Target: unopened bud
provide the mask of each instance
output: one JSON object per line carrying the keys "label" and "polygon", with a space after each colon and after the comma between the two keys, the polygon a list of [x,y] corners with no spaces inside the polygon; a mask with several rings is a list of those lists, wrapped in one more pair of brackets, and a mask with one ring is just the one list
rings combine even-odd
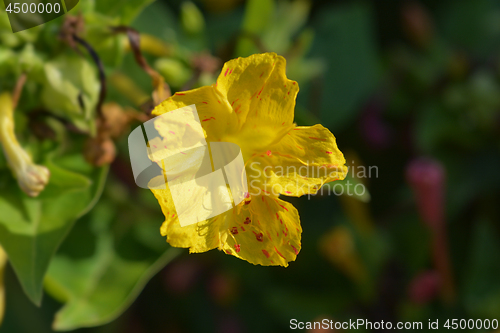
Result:
{"label": "unopened bud", "polygon": [[0,142],[3,148],[8,164],[17,180],[20,187],[26,194],[32,197],[38,196],[48,183],[50,176],[49,170],[45,167],[34,164],[31,158],[25,150],[20,145],[14,133],[13,102],[11,94],[4,93],[0,95]]}
{"label": "unopened bud", "polygon": [[423,305],[428,303],[434,299],[438,295],[440,284],[440,279],[439,274],[435,271],[428,271],[420,274],[415,277],[412,281],[410,285],[409,292],[409,296],[412,302]]}
{"label": "unopened bud", "polygon": [[407,168],[406,177],[415,194],[419,212],[422,218],[427,225],[434,230],[438,229],[444,226],[444,196],[445,174],[444,169],[440,163],[436,161],[424,158],[413,160]]}
{"label": "unopened bud", "polygon": [[195,35],[200,33],[204,30],[205,23],[203,15],[196,5],[190,1],[182,2],[181,9],[181,21],[183,29],[189,34]]}
{"label": "unopened bud", "polygon": [[422,4],[416,1],[411,1],[406,4],[403,8],[402,14],[404,27],[410,39],[416,44],[421,47],[427,46],[432,39],[434,34],[434,30],[432,20],[426,8],[422,6]]}
{"label": "unopened bud", "polygon": [[89,138],[85,144],[84,149],[84,156],[87,162],[95,166],[100,167],[109,164],[113,162],[116,156],[116,148],[114,143],[109,137],[103,136],[99,136],[94,138]]}

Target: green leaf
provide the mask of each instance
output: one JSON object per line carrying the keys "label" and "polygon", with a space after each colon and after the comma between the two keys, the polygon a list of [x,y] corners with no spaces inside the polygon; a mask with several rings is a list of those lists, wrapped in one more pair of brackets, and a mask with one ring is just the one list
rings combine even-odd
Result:
{"label": "green leaf", "polygon": [[181,23],[183,30],[189,34],[195,35],[202,33],[205,27],[205,23],[204,18],[202,13],[195,4],[189,1],[186,1],[181,4]]}
{"label": "green leaf", "polygon": [[77,224],[52,262],[45,283],[46,289],[52,296],[66,303],[56,316],[53,326],[55,330],[70,330],[82,327],[98,326],[110,322],[120,315],[135,299],[150,279],[155,274],[179,253],[180,249],[169,248],[158,231],[158,221],[155,217],[150,223],[139,216],[133,225],[115,216],[117,211],[116,206],[102,199],[96,209]]}
{"label": "green leaf", "polygon": [[500,29],[498,23],[498,2],[489,0],[476,0],[474,1],[460,1],[440,2],[439,11],[440,17],[437,21],[442,35],[449,43],[483,58],[487,59],[488,56],[498,48],[499,44]]}
{"label": "green leaf", "polygon": [[483,318],[496,318],[500,312],[500,283],[498,279],[500,275],[500,256],[499,235],[493,227],[491,223],[483,220],[476,223],[473,233],[473,237],[471,245],[472,250],[469,256],[462,282],[465,306],[472,317]]}
{"label": "green leaf", "polygon": [[245,15],[242,28],[245,31],[249,33],[259,33],[264,31],[270,22],[270,20],[274,11],[275,5],[273,0],[251,0],[247,2],[245,10]]}
{"label": "green leaf", "polygon": [[96,11],[112,17],[120,17],[121,23],[126,25],[130,24],[143,9],[147,6],[156,0],[130,0],[126,1],[106,0],[100,0],[95,2],[95,7]]}
{"label": "green leaf", "polygon": [[[249,0],[246,5],[244,19],[243,18],[242,30],[246,33],[252,36],[257,36],[264,31],[269,25],[275,8],[275,4],[273,0]],[[238,41],[236,49],[236,55],[241,56],[248,56],[255,52],[255,46],[253,41],[247,38],[243,38]]]}
{"label": "green leaf", "polygon": [[292,2],[278,2],[269,26],[265,31],[262,37],[263,43],[271,50],[279,54],[285,54],[289,49],[292,43],[292,39],[300,30],[305,24],[309,16],[311,3],[308,1],[300,0],[296,0]]}
{"label": "green leaf", "polygon": [[44,65],[44,75],[45,77],[41,99],[45,107],[53,112],[71,120],[75,125],[83,130],[92,130],[94,126],[93,121],[93,117],[98,98],[100,87],[100,83],[97,77],[96,70],[90,63],[81,56],[71,55],[62,55]]}
{"label": "green leaf", "polygon": [[328,127],[335,131],[342,128],[355,119],[360,109],[360,105],[372,92],[376,86],[380,77],[379,63],[372,21],[372,8],[365,3],[356,2],[342,6],[328,7],[318,13],[315,23],[316,29],[316,35],[313,54],[328,55],[326,59],[328,69],[324,74],[324,82],[321,106],[321,117]]}
{"label": "green leaf", "polygon": [[352,177],[351,173],[348,173],[344,179],[331,182],[325,184],[319,192],[322,190],[326,192],[323,193],[328,193],[338,195],[343,195],[351,197],[360,201],[366,203],[370,202],[371,198],[369,191],[366,187],[358,178]]}
{"label": "green leaf", "polygon": [[[61,167],[55,162],[48,161],[46,165],[51,172],[51,178],[49,184],[38,198],[30,198],[19,189],[15,180],[6,171],[0,181],[0,244],[4,248],[26,294],[37,305],[41,304],[43,280],[52,257],[72,226],[74,221],[86,212],[94,205],[102,190],[107,173],[107,168],[98,169],[88,168],[88,172],[84,175]],[[86,164],[81,157],[70,157],[65,160],[75,160],[82,164]]]}

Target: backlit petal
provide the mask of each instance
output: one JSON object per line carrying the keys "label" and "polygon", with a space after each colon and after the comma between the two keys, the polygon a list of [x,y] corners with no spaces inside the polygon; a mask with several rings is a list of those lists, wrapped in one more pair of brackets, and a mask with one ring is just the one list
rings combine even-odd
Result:
{"label": "backlit petal", "polygon": [[300,196],[306,194],[314,194],[324,183],[345,178],[347,171],[345,165],[345,158],[337,146],[335,138],[332,133],[321,125],[317,125],[310,127],[297,127],[292,130],[278,143],[270,147],[266,152],[255,155],[247,165],[247,174],[249,181],[249,188],[252,195],[258,195],[260,188],[275,195],[282,194],[290,196]]}
{"label": "backlit petal", "polygon": [[222,234],[227,233],[229,237],[220,237],[226,241],[222,244],[222,249],[227,253],[252,263],[266,266],[277,265],[287,267],[289,262],[294,261],[301,248],[301,234],[302,230],[297,210],[290,203],[268,196],[257,196],[251,198],[251,203],[236,208],[239,212],[233,215],[226,230],[221,230]]}
{"label": "backlit petal", "polygon": [[168,187],[165,189],[151,189],[159,202],[165,217],[165,221],[161,227],[161,234],[167,237],[168,243],[175,247],[189,248],[191,253],[204,252],[216,248],[254,264],[288,266],[288,262],[294,261],[301,247],[300,242],[300,236],[302,231],[297,210],[290,203],[268,196],[253,197],[249,204],[243,204],[223,214],[205,221],[183,227],[181,228],[177,215]]}
{"label": "backlit petal", "polygon": [[227,99],[238,118],[238,126],[232,133],[234,137],[227,139],[243,146],[251,144],[248,150],[256,151],[277,142],[293,125],[295,101],[298,90],[297,82],[286,79],[286,59],[273,53],[254,54],[250,57],[234,59],[226,63],[217,81],[217,88]]}
{"label": "backlit petal", "polygon": [[202,126],[206,133],[207,137],[207,141],[221,141],[227,132],[236,126],[237,120],[230,106],[224,96],[219,93],[219,91],[212,86],[207,86],[196,89],[177,93],[164,101],[153,110],[153,115],[157,116],[195,103]]}
{"label": "backlit petal", "polygon": [[160,229],[161,234],[167,237],[167,241],[171,246],[185,248],[189,248],[191,252],[205,252],[218,247],[220,243],[219,236],[218,217],[206,221],[181,227],[173,201],[168,186],[164,189],[154,189],[155,185],[164,184],[164,178],[161,176],[152,180],[150,184],[153,193],[160,204],[165,220]]}

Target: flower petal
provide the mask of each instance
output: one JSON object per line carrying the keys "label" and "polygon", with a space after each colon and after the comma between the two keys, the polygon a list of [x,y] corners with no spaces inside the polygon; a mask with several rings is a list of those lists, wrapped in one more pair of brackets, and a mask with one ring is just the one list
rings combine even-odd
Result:
{"label": "flower petal", "polygon": [[252,263],[266,266],[273,265],[288,266],[288,262],[294,261],[301,248],[301,227],[298,212],[292,204],[269,196],[257,196],[252,198],[249,204],[236,207],[241,211],[231,216],[226,223],[228,229],[220,231],[222,235],[227,234],[221,248],[227,253]]}
{"label": "flower petal", "polygon": [[160,176],[151,181],[150,186],[151,190],[160,204],[165,220],[160,229],[162,235],[167,237],[167,241],[171,246],[185,248],[189,248],[190,252],[201,253],[218,247],[220,243],[219,236],[219,225],[217,217],[199,223],[181,227],[171,195],[170,191],[167,184],[166,189],[155,189],[154,183],[164,185],[164,178]]}
{"label": "flower petal", "polygon": [[222,137],[230,130],[235,128],[238,121],[231,108],[224,96],[219,93],[219,91],[212,86],[205,86],[200,88],[174,94],[174,95],[164,101],[153,110],[153,115],[157,116],[189,105],[195,104],[197,109],[201,124],[207,135],[207,141],[221,141]]}
{"label": "flower petal", "polygon": [[[242,204],[234,209],[203,222],[182,227],[180,225],[169,189],[156,189],[152,187],[152,191],[159,202],[165,217],[165,221],[161,227],[161,234],[167,237],[167,242],[172,246],[176,247],[189,248],[191,253],[205,252],[218,247],[221,250],[254,264],[288,266],[288,262],[294,261],[301,248],[300,237],[302,232],[298,212],[290,203],[268,196],[261,196],[253,197],[249,204]],[[161,182],[161,178],[155,181]]]}
{"label": "flower petal", "polygon": [[345,159],[341,151],[337,147],[335,138],[332,133],[321,125],[317,125],[310,127],[297,127],[292,130],[278,143],[270,147],[266,152],[254,156],[248,164],[246,169],[249,182],[250,194],[255,195],[259,194],[259,188],[276,195],[281,194],[292,196],[300,196],[306,194],[314,194],[324,183],[336,180],[344,179],[347,172],[345,165]]}
{"label": "flower petal", "polygon": [[251,141],[254,149],[258,149],[274,143],[278,140],[289,130],[293,123],[295,100],[299,89],[297,83],[286,78],[286,60],[274,53],[266,53],[262,54],[256,54],[246,58],[240,58],[229,61],[225,64],[217,81],[217,88],[227,99],[238,117],[239,127],[232,133],[237,137],[233,141],[241,145]]}

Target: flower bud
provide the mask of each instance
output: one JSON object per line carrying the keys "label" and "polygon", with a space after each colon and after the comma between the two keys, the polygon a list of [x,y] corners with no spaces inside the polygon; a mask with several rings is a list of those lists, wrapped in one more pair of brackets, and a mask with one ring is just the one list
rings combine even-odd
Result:
{"label": "flower bud", "polygon": [[8,164],[17,180],[20,187],[25,193],[32,197],[38,196],[48,183],[50,176],[49,170],[45,167],[34,164],[31,158],[25,150],[20,145],[15,135],[14,130],[13,105],[12,96],[6,92],[0,95],[0,142],[3,148]]}
{"label": "flower bud", "polygon": [[444,226],[444,196],[445,174],[444,169],[440,163],[436,161],[422,158],[412,161],[407,168],[406,177],[416,196],[417,204],[419,212],[423,220],[431,229],[436,230]]}
{"label": "flower bud", "polygon": [[403,8],[402,13],[403,22],[406,32],[411,40],[416,44],[421,47],[426,47],[430,43],[432,39],[434,34],[434,30],[433,23],[428,11],[419,2],[415,1],[411,1],[406,4]]}
{"label": "flower bud", "polygon": [[438,294],[440,286],[440,279],[439,274],[435,271],[427,271],[417,275],[412,281],[409,288],[409,296],[411,301],[417,304],[423,305],[428,303],[434,299]]}
{"label": "flower bud", "polygon": [[99,135],[98,137],[92,138],[87,139],[84,148],[84,156],[87,162],[95,166],[100,167],[105,165],[110,164],[115,160],[116,154],[116,148],[114,143],[108,136],[104,135]]}
{"label": "flower bud", "polygon": [[5,311],[5,294],[4,277],[4,273],[7,263],[8,260],[7,255],[1,246],[0,247],[0,326],[1,326],[3,319]]}
{"label": "flower bud", "polygon": [[182,28],[189,34],[195,35],[200,33],[204,30],[205,23],[203,15],[196,5],[190,1],[182,2],[181,9],[181,20]]}

